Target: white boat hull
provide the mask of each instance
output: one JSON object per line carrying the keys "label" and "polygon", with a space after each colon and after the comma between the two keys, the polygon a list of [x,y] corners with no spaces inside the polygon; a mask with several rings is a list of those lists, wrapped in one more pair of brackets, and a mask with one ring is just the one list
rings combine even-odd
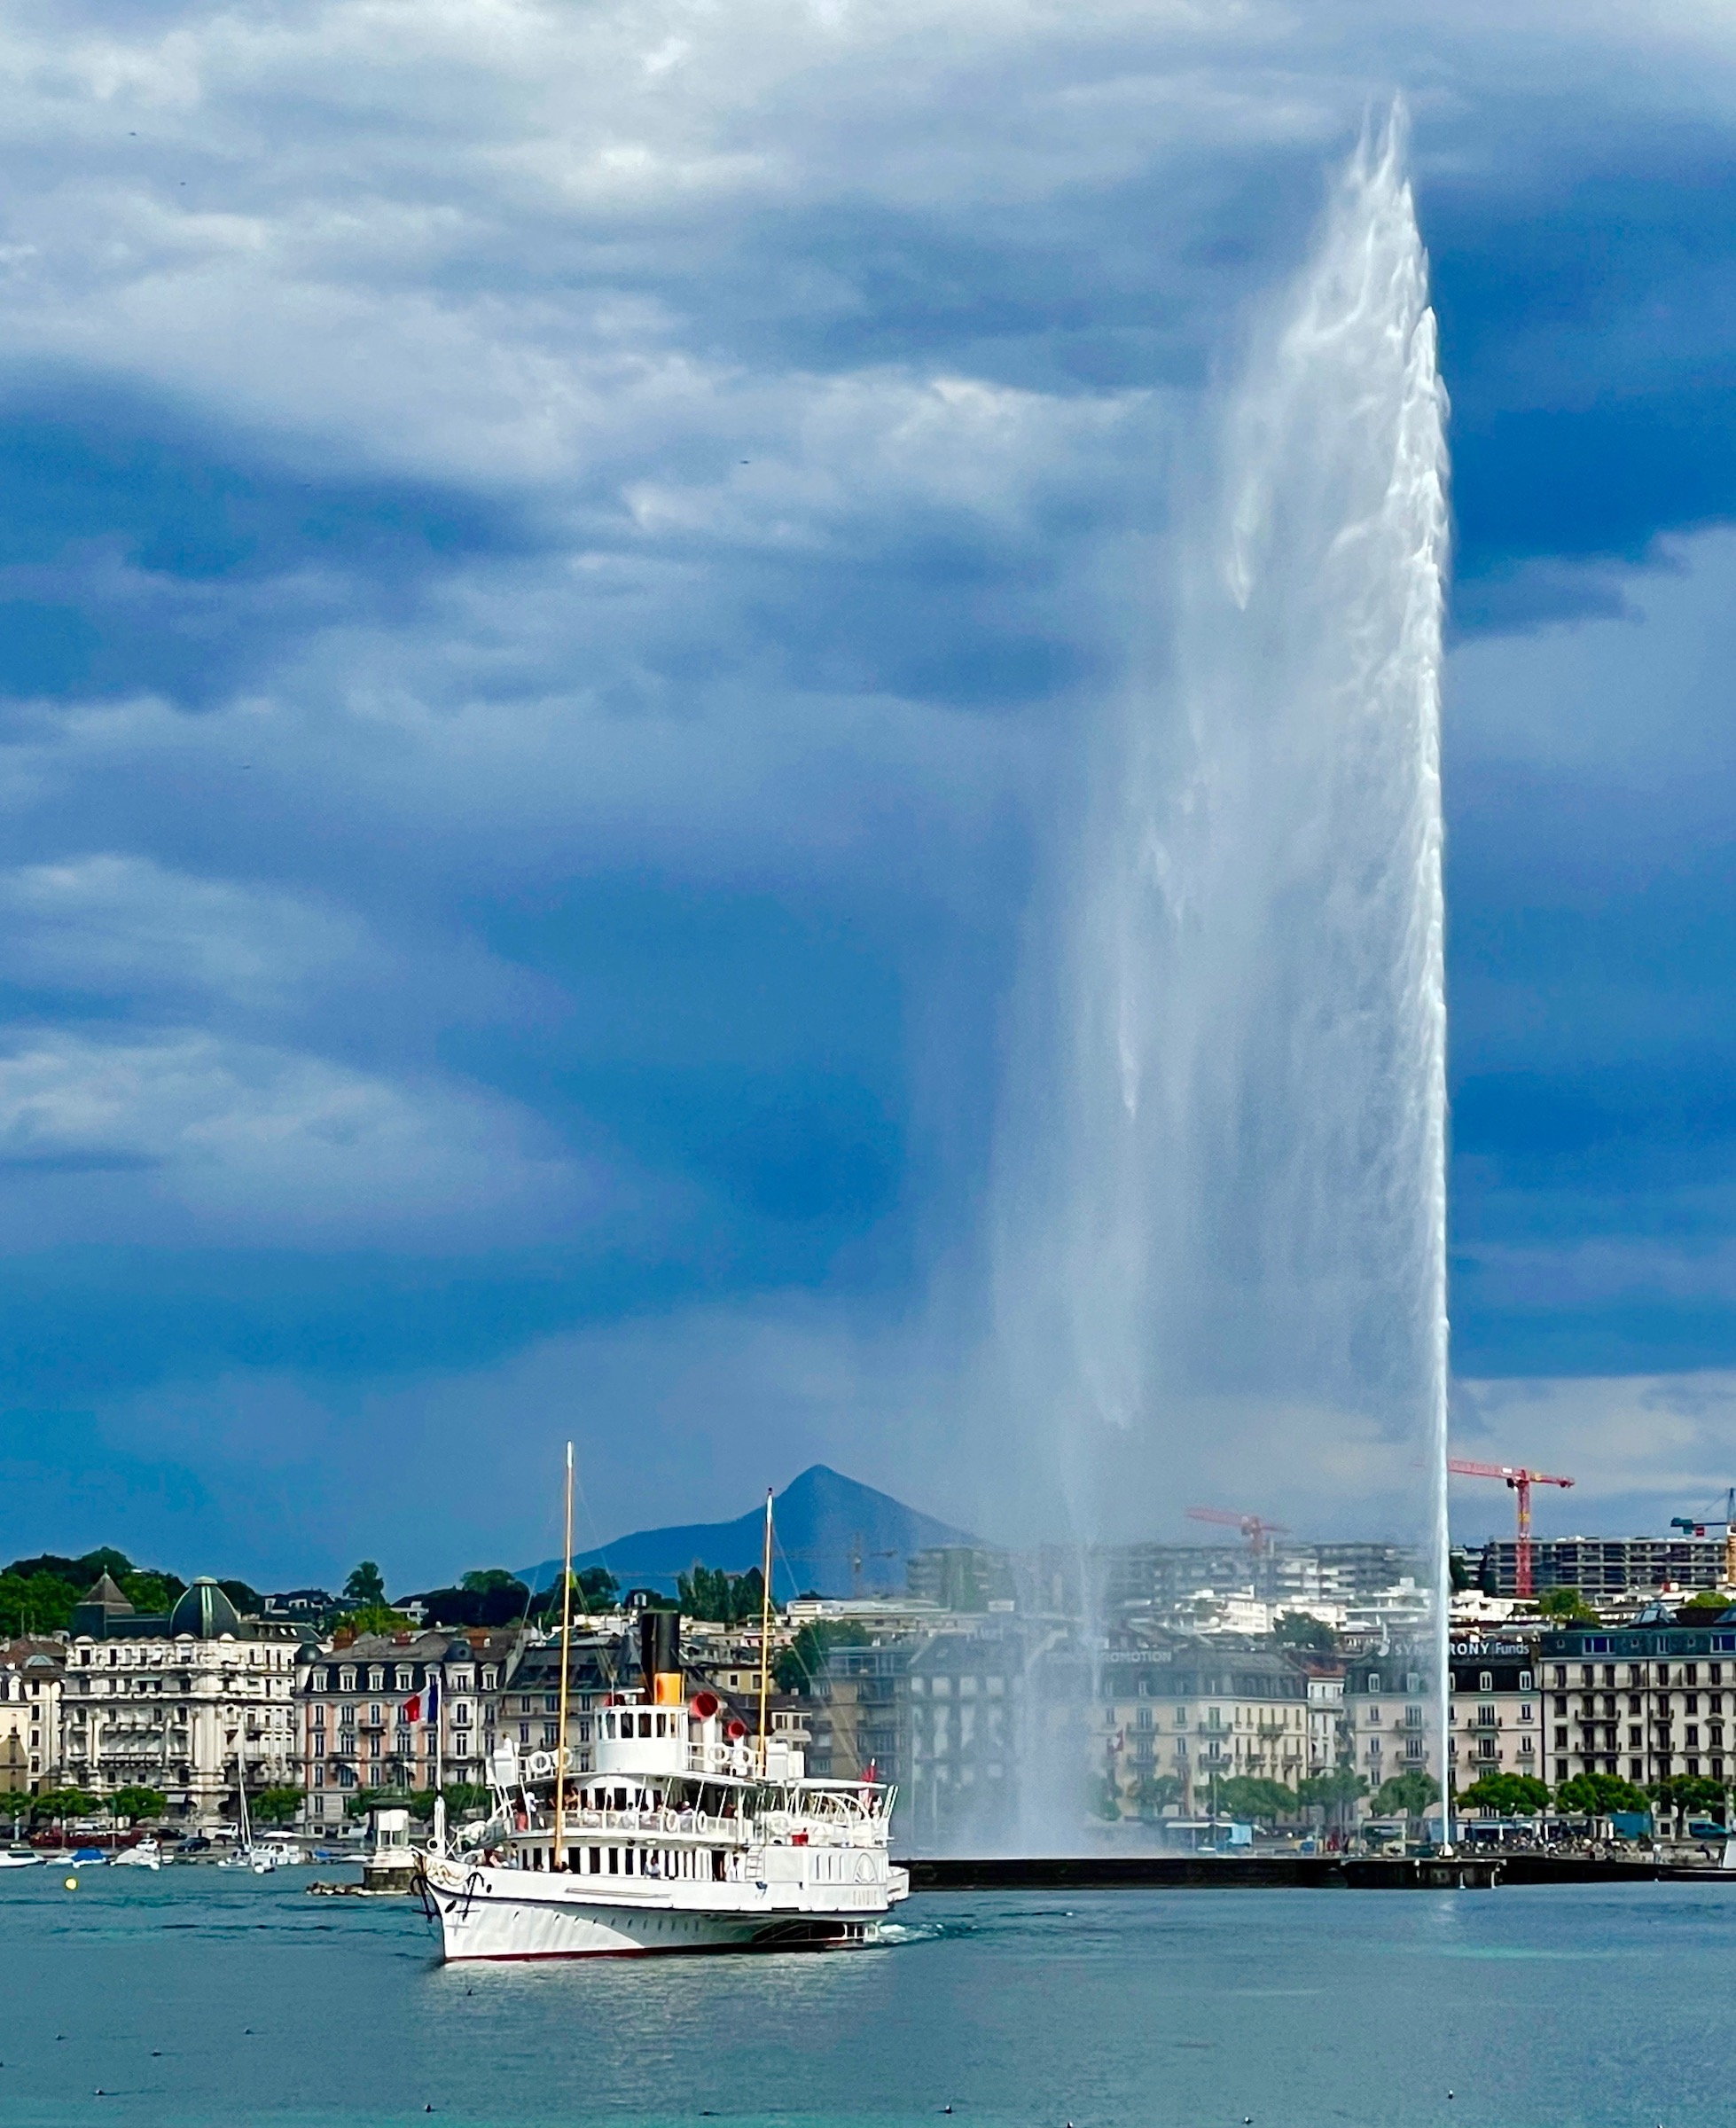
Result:
{"label": "white boat hull", "polygon": [[430,1857],[418,1880],[426,1902],[441,1926],[444,1959],[450,1961],[856,1948],[872,1942],[889,1905],[888,1886],[837,1887],[825,1905],[771,1896],[793,1887],[716,1886],[712,1903],[688,1903],[674,1889],[648,1885],[643,1896],[597,1897],[584,1878],[457,1864]]}

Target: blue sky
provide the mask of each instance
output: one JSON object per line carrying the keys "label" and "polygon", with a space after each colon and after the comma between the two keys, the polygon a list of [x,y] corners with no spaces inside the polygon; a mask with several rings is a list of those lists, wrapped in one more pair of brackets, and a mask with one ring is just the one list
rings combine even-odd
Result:
{"label": "blue sky", "polygon": [[[1132,624],[1105,562],[1169,521],[1165,469],[1265,291],[1290,272],[1364,112],[1404,90],[1452,403],[1458,553],[1447,747],[1455,1119],[1453,1305],[1463,1442],[1579,1471],[1565,1527],[1654,1526],[1736,1476],[1736,1134],[1730,685],[1736,582],[1736,34],[1718,7],[785,5],[455,4],[68,9],[11,23],[0,351],[0,1237],[5,1369],[0,1548],[97,1544],[273,1582],[335,1574],[367,1549],[403,1581],[547,1552],[557,1443],[580,1439],[591,1539],[640,1523],[729,1514],[819,1458],[959,1522],[973,1519],[973,1443],[951,1420],[1034,840],[1091,691],[1114,685]],[[1505,1506],[1471,1498],[1465,1533],[1505,1525]]]}

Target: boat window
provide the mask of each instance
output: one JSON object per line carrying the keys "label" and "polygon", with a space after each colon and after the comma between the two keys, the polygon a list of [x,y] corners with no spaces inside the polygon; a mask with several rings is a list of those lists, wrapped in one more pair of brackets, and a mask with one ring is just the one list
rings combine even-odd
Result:
{"label": "boat window", "polygon": [[608,1874],[615,1874],[620,1873],[620,1850],[612,1847],[608,1851]]}
{"label": "boat window", "polygon": [[652,1732],[651,1715],[642,1712],[638,1717],[638,1733],[641,1738],[650,1738]]}
{"label": "boat window", "polygon": [[590,1862],[590,1874],[596,1874],[601,1873],[602,1860],[602,1850],[598,1847],[593,1846],[589,1850]]}
{"label": "boat window", "polygon": [[667,1736],[667,1717],[661,1713],[658,1713],[655,1717],[655,1733],[660,1739]]}

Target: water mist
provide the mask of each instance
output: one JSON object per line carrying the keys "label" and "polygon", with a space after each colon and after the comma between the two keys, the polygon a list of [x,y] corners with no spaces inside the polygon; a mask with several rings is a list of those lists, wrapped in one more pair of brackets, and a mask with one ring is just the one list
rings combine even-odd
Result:
{"label": "water mist", "polygon": [[1447,458],[1427,270],[1396,121],[1359,147],[1338,177],[1306,267],[1255,333],[1180,505],[1159,653],[1093,732],[1090,786],[1027,986],[1027,1036],[1004,1116],[996,1256],[1001,1409],[1027,1436],[1027,1468],[1064,1498],[1077,1540],[1185,1536],[1185,1507],[1200,1501],[1273,1515],[1304,1537],[1381,1536],[1427,1545],[1435,1557],[1436,1668],[1445,1737],[1446,1128],[1440,727]]}

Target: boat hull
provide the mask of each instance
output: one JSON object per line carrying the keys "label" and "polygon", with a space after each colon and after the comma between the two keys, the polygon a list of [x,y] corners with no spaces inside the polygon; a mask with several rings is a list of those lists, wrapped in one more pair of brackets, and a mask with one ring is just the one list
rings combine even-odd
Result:
{"label": "boat hull", "polygon": [[579,1889],[580,1879],[494,1869],[463,1870],[436,1865],[419,1874],[417,1886],[441,1929],[443,1956],[447,1962],[832,1950],[862,1947],[874,1941],[886,1903],[862,1911],[795,1911],[762,1905],[730,1911],[689,1905],[590,1897]]}

